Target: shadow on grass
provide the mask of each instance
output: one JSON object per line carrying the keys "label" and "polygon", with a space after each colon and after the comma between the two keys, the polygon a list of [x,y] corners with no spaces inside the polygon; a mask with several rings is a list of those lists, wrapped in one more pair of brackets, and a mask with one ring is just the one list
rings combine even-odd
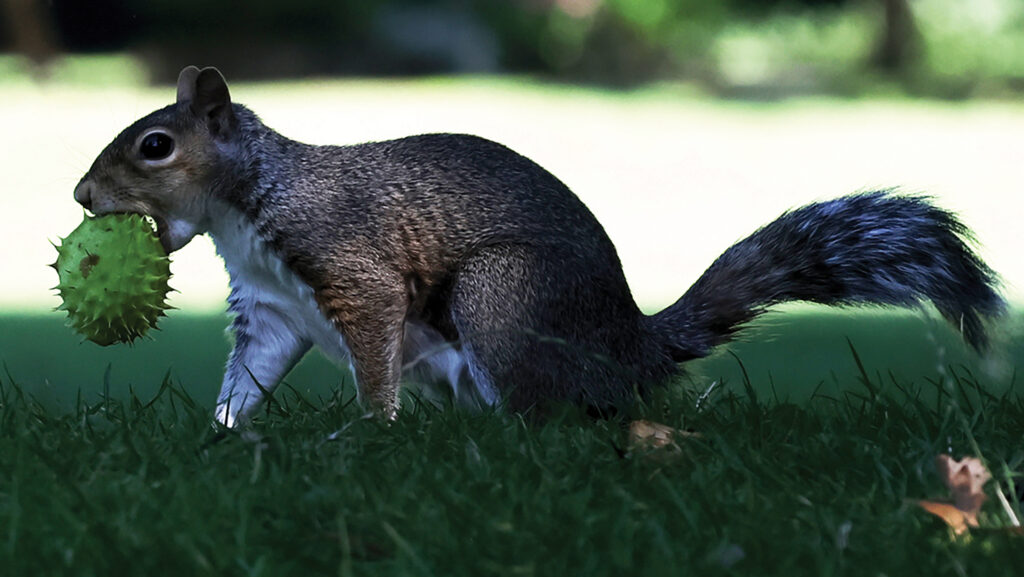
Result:
{"label": "shadow on grass", "polygon": [[[730,347],[707,358],[687,364],[687,371],[695,387],[705,387],[716,380],[737,393],[744,393],[744,379],[738,358],[746,370],[755,393],[762,399],[802,401],[814,394],[834,396],[846,390],[863,390],[862,373],[849,347],[853,344],[868,376],[876,383],[938,381],[952,367],[969,371],[996,395],[1012,386],[1016,368],[1024,365],[1024,339],[997,336],[992,352],[983,359],[964,346],[952,329],[927,315],[896,311],[841,311],[805,308],[766,315]],[[43,403],[72,404],[80,391],[88,400],[108,391],[113,397],[126,398],[130,390],[143,399],[155,393],[167,374],[201,403],[213,405],[231,343],[225,332],[229,320],[222,314],[192,315],[174,312],[160,324],[160,330],[131,346],[101,347],[83,340],[64,326],[62,315],[0,313],[0,362],[6,368],[0,379],[16,383]],[[306,395],[328,397],[348,374],[314,352],[289,374],[287,382]]]}

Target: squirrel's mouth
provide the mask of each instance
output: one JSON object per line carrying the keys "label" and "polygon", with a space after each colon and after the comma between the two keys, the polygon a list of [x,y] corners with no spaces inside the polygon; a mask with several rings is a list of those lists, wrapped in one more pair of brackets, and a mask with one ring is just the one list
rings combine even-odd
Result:
{"label": "squirrel's mouth", "polygon": [[152,218],[156,226],[156,233],[161,244],[165,251],[169,254],[174,250],[169,227],[166,220],[162,217],[154,215],[146,215]]}
{"label": "squirrel's mouth", "polygon": [[169,255],[173,250],[173,243],[170,228],[166,219],[158,215],[145,212],[129,211],[116,211],[126,214],[137,214],[151,221],[155,229],[154,231],[165,252]]}

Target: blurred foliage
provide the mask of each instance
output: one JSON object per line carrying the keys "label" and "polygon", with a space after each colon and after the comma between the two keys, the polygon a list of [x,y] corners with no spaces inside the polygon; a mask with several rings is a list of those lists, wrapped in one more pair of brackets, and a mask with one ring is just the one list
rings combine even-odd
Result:
{"label": "blurred foliage", "polygon": [[[658,80],[692,80],[719,94],[764,97],[796,92],[857,94],[889,85],[918,94],[953,97],[1014,92],[1024,87],[1024,3],[1019,0],[697,0],[294,0],[249,0],[245,4],[199,0],[2,0],[9,9],[0,47],[23,52],[37,61],[46,61],[61,49],[74,52],[131,51],[146,61],[155,80],[170,80],[184,63],[216,63],[236,77],[298,76],[320,74],[533,73],[559,80],[626,86]],[[37,10],[13,10],[13,5],[35,5]],[[46,25],[28,25],[33,13]],[[38,36],[54,38],[49,50]]]}

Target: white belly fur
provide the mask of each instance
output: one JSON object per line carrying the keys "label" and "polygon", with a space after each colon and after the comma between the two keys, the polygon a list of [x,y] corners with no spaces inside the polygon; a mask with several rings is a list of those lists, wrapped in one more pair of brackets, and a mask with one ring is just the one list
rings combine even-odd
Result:
{"label": "white belly fur", "polygon": [[253,312],[260,310],[258,305],[275,310],[288,324],[284,327],[266,327],[266,330],[288,330],[310,341],[336,363],[350,364],[349,352],[342,336],[322,314],[315,300],[312,288],[296,276],[267,245],[246,217],[233,208],[225,208],[217,227],[211,227],[210,233],[229,273],[232,297],[237,303],[234,307]]}
{"label": "white belly fur", "polygon": [[[350,353],[342,335],[321,312],[314,298],[313,289],[290,270],[259,235],[250,221],[236,209],[225,206],[210,233],[229,273],[234,310],[244,312],[261,331],[289,331],[316,346],[334,362],[351,367]],[[418,381],[434,387],[441,385],[447,388],[459,404],[470,407],[491,406],[499,401],[497,391],[487,382],[479,386],[473,382],[465,355],[434,330],[416,319],[407,319],[403,356],[404,372]],[[274,311],[273,315],[259,315],[266,310]]]}

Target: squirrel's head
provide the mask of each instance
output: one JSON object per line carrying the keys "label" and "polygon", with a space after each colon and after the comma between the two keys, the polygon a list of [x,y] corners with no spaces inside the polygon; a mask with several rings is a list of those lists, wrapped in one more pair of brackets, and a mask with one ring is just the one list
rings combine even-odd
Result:
{"label": "squirrel's head", "polygon": [[168,253],[181,248],[195,236],[205,231],[212,188],[226,171],[224,163],[232,155],[238,123],[224,78],[216,68],[199,69],[191,65],[181,71],[178,82],[176,103],[143,117],[124,130],[102,152],[74,190],[74,199],[95,214],[118,213],[137,213],[152,216],[156,223],[161,242]]}

